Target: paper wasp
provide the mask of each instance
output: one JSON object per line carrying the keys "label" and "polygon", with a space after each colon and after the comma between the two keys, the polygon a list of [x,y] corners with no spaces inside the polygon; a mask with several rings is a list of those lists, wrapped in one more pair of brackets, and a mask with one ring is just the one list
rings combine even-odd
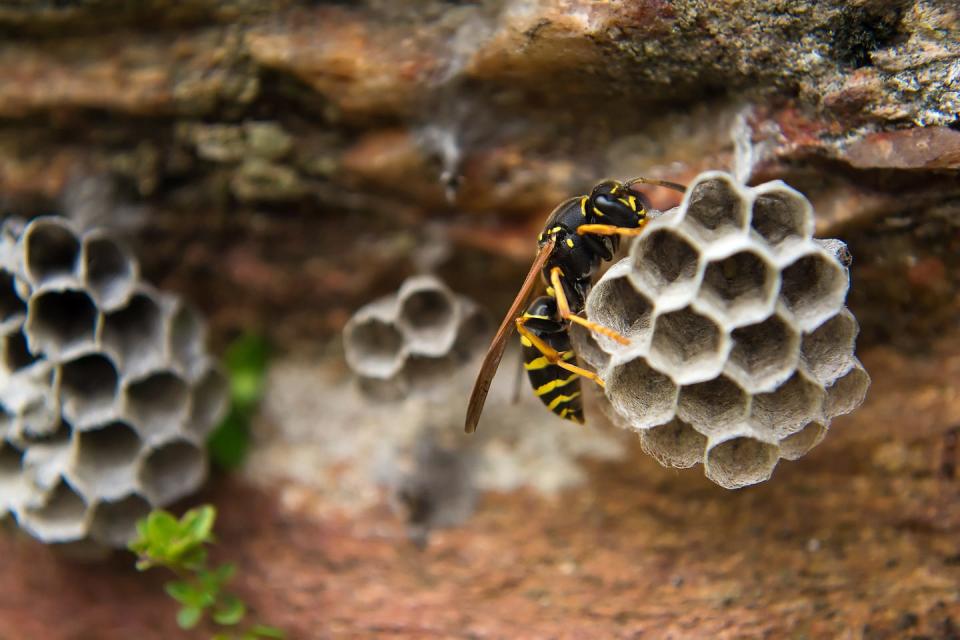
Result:
{"label": "paper wasp", "polygon": [[[612,260],[619,245],[620,238],[639,235],[647,221],[648,203],[643,195],[631,188],[637,184],[657,185],[683,192],[686,187],[672,182],[642,178],[636,178],[625,183],[609,180],[597,184],[588,195],[572,198],[562,203],[553,210],[538,238],[538,254],[525,280],[497,332],[482,363],[468,406],[465,424],[466,433],[475,431],[494,375],[503,356],[507,338],[514,326],[520,334],[525,368],[535,393],[550,410],[562,418],[583,423],[580,380],[582,376],[603,387],[603,381],[594,373],[577,365],[568,332],[569,323],[575,323],[627,345],[627,338],[579,315],[583,312],[592,277],[602,261]],[[522,315],[517,315],[533,290],[539,274],[546,287],[546,295],[536,298]]]}

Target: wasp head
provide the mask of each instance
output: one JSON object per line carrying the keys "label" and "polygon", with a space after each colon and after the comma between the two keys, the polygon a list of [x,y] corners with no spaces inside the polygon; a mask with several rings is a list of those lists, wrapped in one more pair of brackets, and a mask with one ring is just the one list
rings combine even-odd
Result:
{"label": "wasp head", "polygon": [[646,217],[646,208],[645,201],[641,195],[633,191],[626,185],[618,181],[610,180],[597,184],[591,192],[587,206],[588,211],[592,213],[597,224],[609,224],[620,227],[638,227]]}

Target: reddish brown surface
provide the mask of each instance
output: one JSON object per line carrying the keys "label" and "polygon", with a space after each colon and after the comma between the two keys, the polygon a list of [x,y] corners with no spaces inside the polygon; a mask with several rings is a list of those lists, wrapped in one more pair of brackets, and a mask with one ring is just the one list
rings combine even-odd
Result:
{"label": "reddish brown surface", "polygon": [[[836,422],[826,442],[800,462],[782,463],[769,484],[731,493],[709,484],[697,470],[678,472],[663,469],[640,454],[627,463],[594,465],[590,485],[551,501],[525,494],[489,496],[463,528],[436,533],[423,553],[406,543],[400,523],[384,508],[359,517],[311,521],[301,501],[285,501],[221,479],[207,496],[221,507],[219,556],[241,565],[238,588],[264,619],[290,630],[292,638],[368,637],[557,638],[711,637],[902,638],[956,638],[960,618],[960,480],[938,476],[946,425],[960,418],[960,355],[903,357],[891,351],[875,350],[864,359],[875,380],[868,403],[858,414]],[[158,574],[138,575],[121,559],[106,566],[79,566],[56,558],[45,547],[3,535],[0,547],[0,639],[178,638]],[[956,338],[937,346],[937,353],[958,354]]]}
{"label": "reddish brown surface", "polygon": [[954,169],[960,168],[960,133],[947,127],[930,127],[871,134],[856,141],[847,148],[844,156],[854,168],[909,168]]}

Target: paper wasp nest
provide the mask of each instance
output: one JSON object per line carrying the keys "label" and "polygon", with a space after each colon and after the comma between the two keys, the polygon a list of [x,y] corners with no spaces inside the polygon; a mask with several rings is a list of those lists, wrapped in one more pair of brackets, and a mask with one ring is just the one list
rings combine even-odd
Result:
{"label": "paper wasp nest", "polygon": [[813,211],[806,198],[778,180],[752,188],[737,185],[728,174],[711,172],[698,175],[679,207],[653,219],[631,246],[629,257],[614,265],[589,293],[586,316],[625,335],[632,341],[625,347],[599,335],[592,344],[581,339],[580,355],[599,372],[606,383],[606,395],[624,424],[640,433],[644,449],[665,466],[686,467],[703,462],[707,478],[730,489],[768,480],[779,459],[797,460],[822,440],[833,417],[853,411],[864,399],[870,378],[853,353],[858,324],[844,305],[849,283],[847,249],[841,241],[813,239]]}
{"label": "paper wasp nest", "polygon": [[410,392],[429,392],[451,377],[462,363],[488,342],[488,319],[473,302],[455,294],[436,278],[424,275],[412,277],[405,281],[397,293],[380,299],[359,309],[344,328],[344,347],[347,363],[357,375],[364,389],[374,395],[389,398],[399,398]]}
{"label": "paper wasp nest", "polygon": [[156,291],[140,281],[137,262],[105,230],[80,231],[62,217],[40,217],[26,224],[8,219],[0,230],[0,461],[0,516],[12,512],[22,529],[48,544],[91,540],[107,546],[123,546],[134,531],[134,522],[155,506],[165,505],[196,490],[206,477],[205,439],[221,418],[227,403],[227,385],[204,350],[204,329],[198,317],[173,296]]}

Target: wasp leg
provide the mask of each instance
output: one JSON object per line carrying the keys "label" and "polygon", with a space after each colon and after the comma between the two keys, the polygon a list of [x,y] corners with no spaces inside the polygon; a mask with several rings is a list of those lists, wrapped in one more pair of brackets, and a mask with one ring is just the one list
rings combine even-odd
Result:
{"label": "wasp leg", "polygon": [[600,235],[616,235],[629,237],[640,235],[643,231],[643,226],[633,228],[631,227],[619,227],[614,225],[598,224],[583,224],[576,229],[579,235],[589,234]]}
{"label": "wasp leg", "polygon": [[542,340],[541,338],[530,331],[525,327],[526,319],[522,317],[516,318],[516,327],[519,334],[525,339],[545,357],[550,364],[554,365],[593,381],[601,387],[605,386],[603,380],[595,373],[575,365],[569,363],[563,360],[562,354]]}
{"label": "wasp leg", "polygon": [[615,331],[611,329],[572,313],[561,281],[561,269],[558,267],[553,267],[550,272],[550,279],[556,300],[559,314],[564,319],[581,325],[592,331],[605,335],[623,345],[630,345],[629,339]]}

